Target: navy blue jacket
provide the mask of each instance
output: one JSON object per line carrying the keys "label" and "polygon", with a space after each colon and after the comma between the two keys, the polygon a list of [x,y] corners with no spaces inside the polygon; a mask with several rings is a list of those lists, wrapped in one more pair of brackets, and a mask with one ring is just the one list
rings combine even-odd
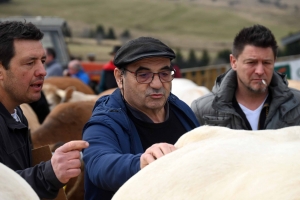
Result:
{"label": "navy blue jacket", "polygon": [[[134,124],[127,114],[127,110],[120,91],[118,88],[113,94],[100,98],[96,103],[93,111],[92,116],[83,129],[83,140],[88,141],[90,145],[87,149],[83,150],[83,158],[85,165],[85,199],[89,200],[98,199],[96,200],[111,199],[113,195],[126,181],[140,170],[140,156],[144,151],[137,131]],[[173,105],[169,107],[174,109],[172,110],[182,123],[186,130],[189,131],[199,126],[199,123],[189,106],[172,94],[169,95],[168,102]],[[193,123],[193,126],[188,125]]]}

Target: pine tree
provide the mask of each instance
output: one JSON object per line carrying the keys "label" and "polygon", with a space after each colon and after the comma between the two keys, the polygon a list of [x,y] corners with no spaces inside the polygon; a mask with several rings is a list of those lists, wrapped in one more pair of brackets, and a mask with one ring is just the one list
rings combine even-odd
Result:
{"label": "pine tree", "polygon": [[210,62],[210,58],[207,50],[205,48],[202,53],[202,56],[199,62],[198,66],[208,66],[209,62]]}
{"label": "pine tree", "polygon": [[218,59],[220,63],[230,63],[230,57],[231,51],[228,49],[223,50],[219,51],[217,55],[217,59]]}
{"label": "pine tree", "polygon": [[110,27],[108,31],[108,34],[106,35],[106,39],[116,39],[116,38],[113,28]]}
{"label": "pine tree", "polygon": [[197,61],[196,54],[195,56],[195,52],[192,48],[189,52],[188,61],[188,65],[187,63],[188,68],[197,67],[198,62]]}
{"label": "pine tree", "polygon": [[180,68],[186,68],[186,64],[182,55],[180,48],[176,49],[176,57],[174,61],[176,65],[177,64],[179,67]]}
{"label": "pine tree", "polygon": [[102,36],[102,37],[105,36],[105,32],[103,26],[102,25],[98,25],[96,28],[96,32],[97,36],[98,34]]}

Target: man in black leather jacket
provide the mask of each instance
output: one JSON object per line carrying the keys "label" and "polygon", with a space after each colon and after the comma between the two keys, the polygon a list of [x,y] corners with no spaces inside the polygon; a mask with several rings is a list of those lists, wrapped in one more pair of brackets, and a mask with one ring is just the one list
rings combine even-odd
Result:
{"label": "man in black leather jacket", "polygon": [[88,143],[84,141],[71,141],[56,150],[50,161],[42,162],[35,166],[32,166],[32,161],[31,146],[28,131],[28,123],[19,106],[20,104],[33,102],[38,100],[41,96],[41,92],[44,78],[46,74],[44,63],[46,58],[46,54],[41,42],[44,34],[31,23],[12,21],[0,22],[0,162],[12,169],[16,172],[28,182],[40,198],[52,199],[56,197],[60,188],[69,181],[70,178],[80,175],[80,150],[87,147]]}

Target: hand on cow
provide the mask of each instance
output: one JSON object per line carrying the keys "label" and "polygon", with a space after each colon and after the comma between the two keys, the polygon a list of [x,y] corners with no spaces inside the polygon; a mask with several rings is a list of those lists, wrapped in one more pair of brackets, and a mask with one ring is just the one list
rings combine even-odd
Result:
{"label": "hand on cow", "polygon": [[51,159],[51,163],[55,174],[58,179],[61,183],[66,183],[70,180],[68,179],[78,176],[81,172],[81,168],[80,170],[81,165],[80,156],[80,151],[85,148],[89,146],[88,142],[80,140],[76,141],[71,141],[58,148],[54,153]]}
{"label": "hand on cow", "polygon": [[140,168],[142,169],[149,164],[159,158],[163,156],[176,150],[175,146],[171,144],[165,143],[157,143],[159,144],[155,144],[150,147],[141,155],[140,160]]}

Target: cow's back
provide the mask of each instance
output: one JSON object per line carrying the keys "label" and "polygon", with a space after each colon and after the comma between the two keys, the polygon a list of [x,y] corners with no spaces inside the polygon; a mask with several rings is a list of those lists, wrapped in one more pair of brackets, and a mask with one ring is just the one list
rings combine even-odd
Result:
{"label": "cow's back", "polygon": [[79,91],[82,92],[86,94],[95,94],[91,87],[87,85],[77,78],[67,77],[50,77],[46,79],[45,78],[44,82],[47,83],[57,86],[60,89],[64,90],[69,87],[72,86],[74,86],[78,92]]}
{"label": "cow's back", "polygon": [[216,127],[202,126],[182,136],[176,144],[179,149],[159,159],[143,169],[123,185],[112,199],[116,200],[121,199],[160,199],[164,200],[171,199],[187,199],[191,200],[196,199],[255,199],[297,199],[300,195],[300,189],[299,185],[300,181],[300,127],[293,127],[275,130],[255,131],[232,130],[224,127]]}
{"label": "cow's back", "polygon": [[1,163],[0,164],[0,199],[3,200],[14,200],[18,199],[27,200],[37,200],[39,199],[37,195],[27,182],[18,174],[12,170]]}

